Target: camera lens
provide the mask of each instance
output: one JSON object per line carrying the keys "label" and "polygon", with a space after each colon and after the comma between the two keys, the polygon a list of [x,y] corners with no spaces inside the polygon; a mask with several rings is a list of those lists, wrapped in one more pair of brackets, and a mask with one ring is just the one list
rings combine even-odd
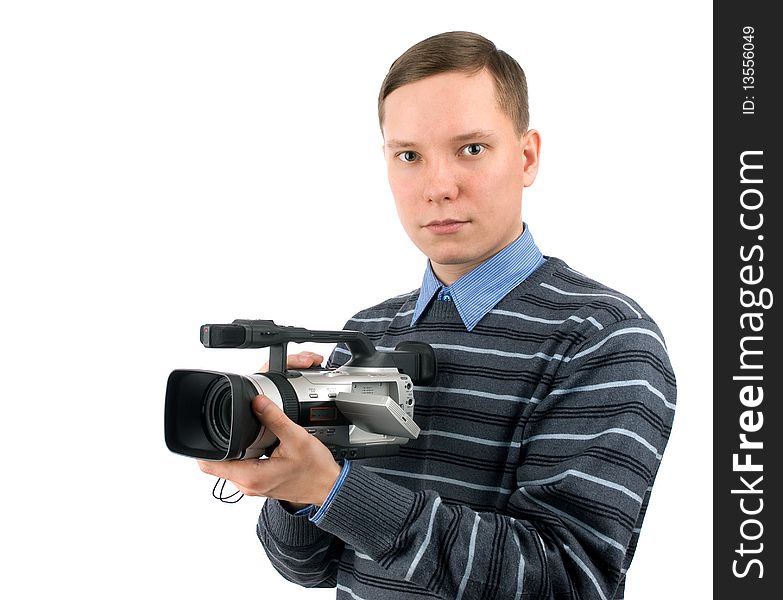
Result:
{"label": "camera lens", "polygon": [[231,430],[232,404],[232,391],[230,382],[225,378],[213,380],[204,393],[202,407],[203,428],[208,440],[218,449],[226,452],[229,446]]}

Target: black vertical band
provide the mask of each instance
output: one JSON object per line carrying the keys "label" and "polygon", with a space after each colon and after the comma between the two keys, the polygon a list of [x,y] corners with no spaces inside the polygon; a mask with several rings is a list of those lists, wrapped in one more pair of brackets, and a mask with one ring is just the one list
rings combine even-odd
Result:
{"label": "black vertical band", "polygon": [[[781,382],[783,378],[781,311],[783,301],[781,239],[783,235],[781,137],[779,114],[783,108],[780,82],[783,29],[772,13],[773,2],[735,1],[714,4],[714,218],[713,225],[714,241],[714,465],[714,523],[713,558],[714,598],[752,598],[756,600],[779,598],[783,587],[780,559],[783,474],[781,467],[783,428]],[[694,553],[710,549],[693,539]]]}

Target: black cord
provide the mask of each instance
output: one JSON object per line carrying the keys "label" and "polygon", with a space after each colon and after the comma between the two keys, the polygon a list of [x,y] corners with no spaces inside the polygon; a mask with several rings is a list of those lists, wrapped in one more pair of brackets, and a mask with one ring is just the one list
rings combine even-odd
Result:
{"label": "black cord", "polygon": [[[224,495],[224,491],[227,480],[218,477],[214,486],[212,492],[214,498],[222,502],[231,504],[239,502],[245,495],[238,490],[227,496]],[[238,494],[240,494],[238,498],[231,500]],[[218,493],[218,485],[220,485],[220,489]]]}

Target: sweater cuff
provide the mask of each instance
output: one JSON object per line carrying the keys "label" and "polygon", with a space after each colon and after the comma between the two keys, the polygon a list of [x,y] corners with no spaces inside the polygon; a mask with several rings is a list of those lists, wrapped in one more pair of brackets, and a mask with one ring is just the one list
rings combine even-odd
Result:
{"label": "sweater cuff", "polygon": [[337,494],[342,486],[351,468],[351,462],[345,459],[340,474],[323,505],[319,507],[311,506],[309,512],[311,522],[315,523],[317,526],[322,519],[323,516],[328,510]]}
{"label": "sweater cuff", "polygon": [[301,515],[291,513],[282,506],[279,501],[272,499],[267,499],[264,504],[260,513],[258,527],[260,532],[265,530],[277,541],[288,546],[294,546],[298,547],[316,544],[324,537],[325,533],[312,523],[310,521],[307,514]]}
{"label": "sweater cuff", "polygon": [[319,528],[336,536],[355,548],[376,560],[380,559],[392,549],[397,538],[408,523],[410,514],[415,502],[415,493],[407,488],[392,483],[363,467],[353,464],[329,506],[320,517],[318,524]]}

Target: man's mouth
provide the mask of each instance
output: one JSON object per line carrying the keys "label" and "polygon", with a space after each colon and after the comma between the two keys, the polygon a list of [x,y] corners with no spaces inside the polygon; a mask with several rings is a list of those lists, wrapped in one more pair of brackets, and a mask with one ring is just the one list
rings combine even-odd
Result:
{"label": "man's mouth", "polygon": [[451,219],[444,220],[434,220],[426,224],[424,228],[435,234],[448,234],[457,232],[465,225],[469,222],[465,221],[462,221]]}

